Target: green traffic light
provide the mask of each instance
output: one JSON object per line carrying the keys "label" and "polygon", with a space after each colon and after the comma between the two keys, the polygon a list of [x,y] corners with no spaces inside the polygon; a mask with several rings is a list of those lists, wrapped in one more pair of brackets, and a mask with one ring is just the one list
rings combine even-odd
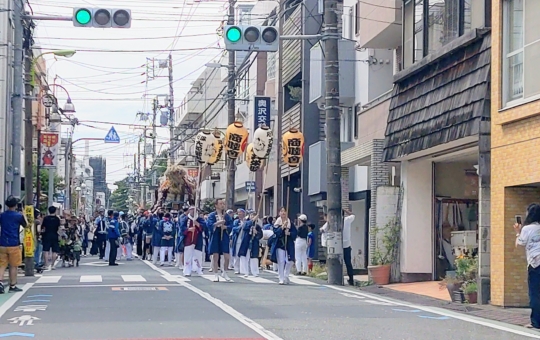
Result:
{"label": "green traffic light", "polygon": [[231,27],[227,30],[226,35],[227,39],[232,42],[238,42],[241,38],[241,30],[237,27]]}
{"label": "green traffic light", "polygon": [[78,24],[85,25],[91,22],[91,14],[89,10],[85,9],[81,9],[76,12],[75,18]]}

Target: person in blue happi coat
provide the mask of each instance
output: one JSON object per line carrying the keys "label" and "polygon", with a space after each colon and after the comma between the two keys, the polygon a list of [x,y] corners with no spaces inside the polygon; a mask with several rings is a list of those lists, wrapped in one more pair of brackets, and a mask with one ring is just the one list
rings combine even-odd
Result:
{"label": "person in blue happi coat", "polygon": [[164,213],[160,211],[155,215],[151,215],[149,222],[152,228],[152,236],[151,240],[152,250],[152,260],[153,264],[156,264],[160,252],[162,235],[161,231],[159,229],[159,222],[163,219]]}
{"label": "person in blue happi coat", "polygon": [[280,217],[277,218],[274,224],[274,234],[271,239],[271,261],[278,264],[279,284],[281,285],[290,283],[289,277],[290,271],[295,260],[295,247],[294,242],[297,236],[297,230],[294,224],[290,220],[287,215],[287,210],[283,207],[280,211]]}
{"label": "person in blue happi coat", "polygon": [[[223,199],[217,199],[215,203],[215,211],[209,214],[206,224],[210,237],[208,250],[211,255],[212,265],[212,270],[215,274],[215,282],[219,282],[218,263],[221,262],[221,277],[227,281],[231,281],[226,272],[230,262],[229,246],[230,240],[229,235],[232,231],[233,224],[233,220],[229,214],[225,213],[225,203]],[[220,261],[220,256],[223,255],[223,261]]]}
{"label": "person in blue happi coat", "polygon": [[238,253],[240,259],[240,272],[248,278],[250,271],[253,276],[257,277],[259,273],[259,263],[258,259],[259,255],[259,242],[263,235],[262,229],[258,222],[258,215],[254,212],[250,214],[250,218],[245,224],[243,236],[241,240],[239,238],[240,246]]}
{"label": "person in blue happi coat", "polygon": [[175,221],[176,235],[177,235],[175,245],[176,265],[179,269],[183,270],[184,253],[184,235],[181,231],[181,226],[184,222],[184,219],[187,218],[188,211],[188,207],[185,207],[182,214],[179,214]]}
{"label": "person in blue happi coat", "polygon": [[248,223],[249,221],[246,217],[246,211],[243,209],[238,209],[237,212],[238,218],[234,221],[231,236],[231,255],[233,259],[233,265],[235,274],[241,274],[245,275],[248,273],[242,269],[246,268],[241,268],[240,261],[240,255],[239,253],[241,245],[241,241],[245,233],[249,232],[249,227]]}

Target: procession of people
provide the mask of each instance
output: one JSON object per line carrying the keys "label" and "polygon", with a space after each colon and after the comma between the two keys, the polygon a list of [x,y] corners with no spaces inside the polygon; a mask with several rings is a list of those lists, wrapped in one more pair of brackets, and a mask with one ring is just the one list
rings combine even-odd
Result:
{"label": "procession of people", "polygon": [[[93,221],[88,221],[83,217],[73,217],[65,221],[57,215],[56,208],[50,206],[48,215],[39,219],[40,238],[36,253],[36,264],[47,270],[53,270],[60,264],[64,267],[78,267],[81,257],[97,256],[111,266],[117,266],[120,259],[131,261],[135,258],[151,261],[154,265],[165,266],[174,266],[180,269],[185,277],[204,274],[204,262],[210,261],[210,267],[207,271],[213,273],[215,282],[223,281],[234,282],[226,272],[230,271],[246,277],[259,275],[261,268],[267,268],[268,261],[274,262],[273,269],[279,273],[279,285],[288,284],[292,266],[296,263],[297,275],[306,275],[308,270],[308,258],[313,258],[315,249],[314,238],[308,244],[308,227],[306,215],[300,215],[294,223],[288,218],[286,209],[282,207],[279,217],[275,218],[269,216],[260,219],[255,211],[242,209],[226,210],[224,199],[216,199],[215,210],[208,215],[191,206],[184,207],[182,211],[157,209],[153,212],[141,209],[136,216],[128,215],[121,211],[99,209]],[[313,232],[314,225],[309,226]]]}

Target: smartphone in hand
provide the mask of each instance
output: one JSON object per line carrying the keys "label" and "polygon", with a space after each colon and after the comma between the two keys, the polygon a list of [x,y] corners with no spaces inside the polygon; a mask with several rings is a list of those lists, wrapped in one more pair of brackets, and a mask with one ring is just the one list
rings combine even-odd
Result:
{"label": "smartphone in hand", "polygon": [[515,223],[519,225],[522,225],[522,216],[518,215],[516,215],[515,218]]}

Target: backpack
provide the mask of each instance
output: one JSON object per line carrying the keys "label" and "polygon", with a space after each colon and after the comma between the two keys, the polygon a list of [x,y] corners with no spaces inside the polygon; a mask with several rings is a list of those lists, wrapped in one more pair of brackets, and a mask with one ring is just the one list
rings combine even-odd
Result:
{"label": "backpack", "polygon": [[120,232],[121,236],[127,236],[129,232],[129,228],[126,222],[124,221],[122,221],[120,225]]}

